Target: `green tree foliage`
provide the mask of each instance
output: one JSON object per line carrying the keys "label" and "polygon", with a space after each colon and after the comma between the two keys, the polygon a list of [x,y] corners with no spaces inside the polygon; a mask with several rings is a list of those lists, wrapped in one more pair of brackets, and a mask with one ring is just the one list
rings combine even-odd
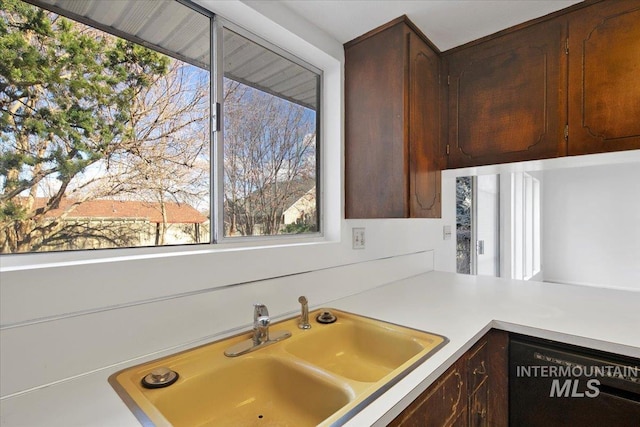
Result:
{"label": "green tree foliage", "polygon": [[[72,186],[73,181],[95,162],[138,150],[131,120],[133,99],[157,78],[167,73],[170,61],[168,57],[125,40],[110,36],[17,0],[0,0],[0,185],[0,252],[27,252],[61,229],[60,221],[46,221],[45,216],[49,210],[57,208]],[[45,183],[56,180],[44,206],[37,206],[36,201]]]}

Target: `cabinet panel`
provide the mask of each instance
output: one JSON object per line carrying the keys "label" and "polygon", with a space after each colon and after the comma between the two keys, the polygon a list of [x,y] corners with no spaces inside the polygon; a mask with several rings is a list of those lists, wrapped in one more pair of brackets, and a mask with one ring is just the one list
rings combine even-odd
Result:
{"label": "cabinet panel", "polygon": [[488,376],[487,340],[482,340],[476,348],[472,349],[472,353],[469,357],[469,360],[467,366],[467,370],[469,386],[469,392],[474,393],[486,380]]}
{"label": "cabinet panel", "polygon": [[488,418],[488,406],[489,386],[487,381],[484,381],[474,393],[470,396],[469,403],[469,421],[468,425],[472,427],[488,427],[490,426]]}
{"label": "cabinet panel", "polygon": [[449,56],[449,142],[450,146],[449,167],[459,167],[556,157],[565,154],[564,127],[566,116],[566,57],[564,45],[566,26],[562,20],[556,18],[457,52]]}
{"label": "cabinet panel", "polygon": [[440,148],[440,57],[428,44],[406,17],[402,17],[345,45],[345,211],[347,218],[375,218],[440,217],[440,172],[443,162]]}
{"label": "cabinet panel", "polygon": [[482,338],[464,355],[459,359],[433,384],[426,390],[389,424],[391,426],[437,426],[477,426],[508,427],[508,332],[491,330]]}
{"label": "cabinet panel", "polygon": [[492,427],[507,427],[509,418],[508,393],[508,379],[509,367],[508,363],[509,345],[509,332],[494,329],[489,332],[487,336],[486,364],[489,374],[487,381],[488,388],[487,405],[488,410],[487,415],[488,425]]}
{"label": "cabinet panel", "polygon": [[345,49],[345,164],[345,206],[347,218],[390,218],[407,216],[408,204],[406,193],[408,177],[407,149],[405,142],[405,116],[406,112],[405,81],[406,77],[405,28],[403,24],[398,24]]}
{"label": "cabinet panel", "polygon": [[640,148],[640,1],[633,0],[603,2],[573,13],[569,18],[569,38],[570,42],[569,67],[569,154],[584,154]]}
{"label": "cabinet panel", "polygon": [[439,82],[440,60],[436,53],[432,51],[426,43],[413,33],[409,33],[410,83],[409,97],[410,101],[409,140],[410,178],[410,216],[427,218],[440,217],[441,204],[440,159],[440,86]]}
{"label": "cabinet panel", "polygon": [[467,401],[466,388],[464,378],[464,361],[460,360],[450,368],[426,391],[389,424],[389,426],[418,427],[436,427],[466,425],[467,411],[466,405]]}

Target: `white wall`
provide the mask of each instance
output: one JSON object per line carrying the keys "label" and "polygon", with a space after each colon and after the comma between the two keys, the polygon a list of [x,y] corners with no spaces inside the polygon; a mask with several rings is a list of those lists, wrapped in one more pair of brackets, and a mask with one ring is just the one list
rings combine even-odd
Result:
{"label": "white wall", "polygon": [[544,281],[640,290],[640,163],[596,166],[545,171],[543,191],[543,233],[542,240]]}
{"label": "white wall", "polygon": [[[640,191],[636,188],[640,179],[640,150],[625,151],[579,156],[570,156],[544,160],[445,170],[442,177],[443,189],[443,223],[455,225],[455,179],[462,176],[502,174],[500,191],[501,205],[501,248],[510,248],[514,237],[511,222],[511,194],[510,177],[513,172],[528,172],[543,182],[542,196],[542,275],[536,275],[533,279],[538,280],[627,289],[640,289]],[[436,245],[436,270],[455,272],[455,245],[442,242]],[[513,277],[511,250],[501,250],[501,277]],[[625,209],[627,213],[623,221],[622,213]],[[450,203],[445,201],[445,197],[449,197]]]}
{"label": "white wall", "polygon": [[[435,264],[445,265],[449,262],[433,249],[442,242],[442,220],[344,220],[343,199],[343,50],[339,43],[276,4],[262,11],[273,19],[267,19],[254,8],[264,8],[259,1],[252,7],[237,1],[217,2],[202,0],[203,5],[324,70],[323,93],[323,167],[322,174],[325,234],[323,238],[290,240],[276,244],[258,242],[249,248],[235,244],[176,248],[130,249],[93,252],[4,256],[0,258],[0,369],[2,373],[0,396],[5,398],[118,363],[142,357],[165,349],[212,338],[238,327],[248,328],[252,315],[251,304],[257,301],[266,303],[274,317],[293,313],[297,307],[297,296],[304,293],[314,306],[404,277],[432,270]],[[366,227],[366,249],[351,250],[351,227]]]}

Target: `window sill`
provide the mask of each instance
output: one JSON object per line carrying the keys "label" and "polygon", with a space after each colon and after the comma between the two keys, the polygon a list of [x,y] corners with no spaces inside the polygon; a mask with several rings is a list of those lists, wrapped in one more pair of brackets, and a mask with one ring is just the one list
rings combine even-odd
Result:
{"label": "window sill", "polygon": [[207,243],[197,244],[153,247],[120,248],[112,249],[84,250],[61,252],[51,252],[16,254],[4,255],[0,257],[0,272],[16,271],[90,264],[107,263],[126,261],[196,255],[255,250],[265,250],[277,248],[303,246],[334,243],[338,242],[327,238],[320,233],[315,233],[311,235],[300,236],[294,235],[271,237],[247,237],[227,238],[222,243],[212,244]]}

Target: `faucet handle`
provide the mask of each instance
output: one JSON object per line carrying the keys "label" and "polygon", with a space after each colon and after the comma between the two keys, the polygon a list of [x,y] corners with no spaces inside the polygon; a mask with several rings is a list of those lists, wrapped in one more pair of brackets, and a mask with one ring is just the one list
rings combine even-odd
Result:
{"label": "faucet handle", "polygon": [[254,305],[254,321],[256,321],[260,318],[269,316],[269,313],[267,308],[266,305],[257,303],[255,304]]}
{"label": "faucet handle", "polygon": [[267,316],[259,316],[255,321],[256,324],[261,327],[267,327],[270,325],[271,321],[269,317]]}

